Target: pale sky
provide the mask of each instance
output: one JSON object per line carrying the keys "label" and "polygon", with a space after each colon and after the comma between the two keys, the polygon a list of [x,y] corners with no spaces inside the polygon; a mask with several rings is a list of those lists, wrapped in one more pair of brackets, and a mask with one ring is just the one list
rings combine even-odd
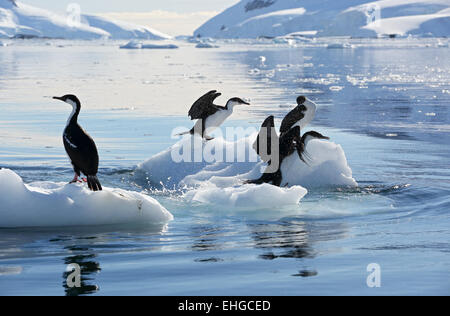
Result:
{"label": "pale sky", "polygon": [[239,2],[239,0],[125,0],[57,0],[20,0],[21,2],[38,7],[61,13],[65,12],[68,5],[72,3],[78,3],[81,7],[83,13],[98,14],[113,18],[148,26],[170,35],[191,34],[198,27],[212,17],[227,8]]}

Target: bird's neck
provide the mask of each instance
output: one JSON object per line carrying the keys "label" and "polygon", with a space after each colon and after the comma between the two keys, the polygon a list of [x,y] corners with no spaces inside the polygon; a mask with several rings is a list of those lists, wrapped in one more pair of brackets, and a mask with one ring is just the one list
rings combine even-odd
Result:
{"label": "bird's neck", "polygon": [[306,146],[309,142],[310,141],[313,139],[310,135],[306,134],[302,137],[301,141],[305,147],[306,147]]}
{"label": "bird's neck", "polygon": [[314,114],[315,114],[317,108],[316,104],[308,100],[306,100],[304,104],[308,111]]}
{"label": "bird's neck", "polygon": [[77,124],[78,117],[80,112],[80,105],[76,104],[71,104],[73,108],[71,113],[68,119],[66,127]]}
{"label": "bird's neck", "polygon": [[226,111],[233,112],[234,108],[235,104],[236,105],[233,101],[229,101],[229,103],[228,101],[225,107],[228,110]]}

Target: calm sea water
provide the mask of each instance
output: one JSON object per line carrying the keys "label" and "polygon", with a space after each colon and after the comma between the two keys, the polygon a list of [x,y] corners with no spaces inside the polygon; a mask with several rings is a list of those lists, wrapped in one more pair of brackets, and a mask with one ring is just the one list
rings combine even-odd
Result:
{"label": "calm sea water", "polygon": [[[191,44],[180,43],[180,49],[167,51],[131,51],[118,49],[119,43],[48,41],[18,41],[0,49],[0,166],[15,170],[27,183],[38,181],[68,181],[72,173],[61,143],[61,134],[70,110],[66,105],[51,101],[50,96],[76,93],[84,103],[80,122],[96,140],[101,156],[101,179],[105,186],[141,191],[145,189],[133,174],[136,165],[173,144],[170,134],[175,127],[191,125],[185,114],[194,100],[207,90],[218,89],[226,95],[251,98],[253,107],[238,109],[225,126],[258,126],[269,113],[281,119],[299,94],[305,94],[320,105],[312,126],[343,146],[359,189],[325,188],[313,190],[286,217],[275,210],[255,210],[243,212],[218,205],[190,204],[177,193],[147,191],[176,216],[165,228],[143,226],[0,229],[0,295],[117,295],[128,294],[155,295],[344,295],[450,294],[450,64],[448,40],[354,40],[354,49],[326,49],[326,41],[291,46],[262,43],[220,43],[221,49],[197,50]],[[82,267],[83,287],[74,290],[66,287],[66,268],[69,263],[78,263]],[[381,288],[371,288],[367,286],[368,264],[377,263],[381,269]]]}

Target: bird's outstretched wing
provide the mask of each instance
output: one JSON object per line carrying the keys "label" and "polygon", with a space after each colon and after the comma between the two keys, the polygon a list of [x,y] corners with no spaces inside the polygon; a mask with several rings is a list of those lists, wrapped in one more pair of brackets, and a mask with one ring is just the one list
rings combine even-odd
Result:
{"label": "bird's outstretched wing", "polygon": [[295,126],[295,127],[291,129],[280,137],[280,156],[282,157],[286,157],[290,155],[295,152],[295,150],[301,141],[300,131],[300,127],[299,126]]}
{"label": "bird's outstretched wing", "polygon": [[329,140],[330,138],[319,133],[315,131],[309,131],[302,136],[301,140],[297,144],[297,150],[299,157],[305,164],[309,165],[310,164],[308,163],[313,161],[313,159],[307,151],[307,147],[308,139],[316,139]]}
{"label": "bird's outstretched wing", "polygon": [[268,162],[270,160],[272,153],[276,148],[272,148],[272,144],[279,145],[279,139],[277,133],[275,129],[274,118],[273,116],[269,116],[263,123],[261,127],[260,131],[254,144],[253,143],[253,148],[256,152],[261,158],[264,162]]}
{"label": "bird's outstretched wing", "polygon": [[203,119],[210,115],[214,114],[219,110],[218,106],[214,104],[215,99],[222,95],[215,90],[209,92],[197,100],[192,106],[188,114],[191,120],[199,119]]}
{"label": "bird's outstretched wing", "polygon": [[296,107],[290,112],[289,112],[283,120],[280,129],[280,133],[283,134],[287,133],[295,124],[305,118],[306,113],[307,109],[304,105],[300,105]]}

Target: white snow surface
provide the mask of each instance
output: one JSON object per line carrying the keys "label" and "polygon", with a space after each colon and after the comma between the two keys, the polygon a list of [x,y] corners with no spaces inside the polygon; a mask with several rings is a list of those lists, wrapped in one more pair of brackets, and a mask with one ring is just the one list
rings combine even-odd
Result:
{"label": "white snow surface", "polygon": [[57,227],[132,224],[162,225],[170,221],[174,218],[169,212],[154,199],[144,194],[117,189],[107,188],[99,192],[91,192],[84,184],[62,184],[50,182],[43,182],[28,184],[24,184],[21,178],[14,172],[8,169],[0,169],[0,189],[2,193],[0,197],[0,227],[4,228],[23,227]]}
{"label": "white snow surface", "polygon": [[0,37],[40,37],[53,38],[76,39],[97,39],[101,38],[122,39],[140,38],[157,40],[169,38],[170,37],[162,33],[143,26],[139,26],[92,15],[81,15],[80,23],[72,24],[67,16],[57,14],[50,11],[34,7],[17,1],[9,0],[0,0]]}
{"label": "white snow surface", "polygon": [[243,184],[245,180],[259,178],[266,165],[257,159],[252,147],[257,135],[256,133],[248,137],[235,141],[227,141],[222,138],[217,138],[208,142],[199,142],[201,149],[205,155],[196,162],[184,161],[178,162],[172,158],[187,153],[186,157],[194,157],[192,136],[186,136],[171,147],[138,165],[136,175],[141,178],[149,179],[151,187],[157,187],[162,186],[169,189],[182,189],[186,192],[184,196],[188,201],[209,204],[218,204],[231,207],[242,207],[271,208],[298,204],[308,191],[317,187],[336,186],[357,186],[356,182],[352,177],[352,170],[348,165],[342,146],[326,141],[312,141],[308,143],[308,152],[314,160],[309,166],[304,163],[294,156],[284,164],[282,170],[285,180],[281,188],[268,184],[261,185]]}
{"label": "white snow surface", "polygon": [[248,38],[284,36],[293,33],[316,34],[316,36],[339,36],[372,37],[393,34],[406,36],[410,34],[421,36],[450,36],[450,1],[446,0],[382,0],[378,1],[362,0],[348,0],[344,1],[328,0],[241,0],[240,2],[211,19],[195,31],[194,35],[201,37],[226,38]]}

